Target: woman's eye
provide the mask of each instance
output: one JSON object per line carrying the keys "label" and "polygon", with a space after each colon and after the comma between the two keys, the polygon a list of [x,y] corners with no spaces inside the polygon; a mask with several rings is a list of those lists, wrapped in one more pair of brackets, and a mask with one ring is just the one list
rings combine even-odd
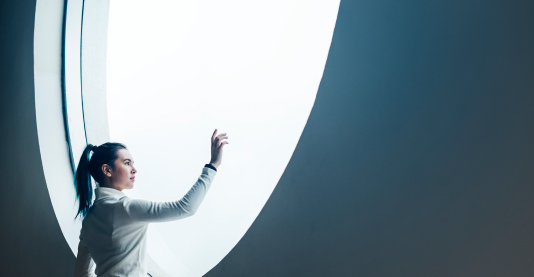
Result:
{"label": "woman's eye", "polygon": [[129,161],[128,163],[127,161],[126,165],[130,165]]}

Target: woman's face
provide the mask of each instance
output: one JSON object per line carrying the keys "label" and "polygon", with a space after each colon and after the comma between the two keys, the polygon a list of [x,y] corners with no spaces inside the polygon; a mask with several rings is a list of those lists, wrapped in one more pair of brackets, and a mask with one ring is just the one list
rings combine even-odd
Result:
{"label": "woman's face", "polygon": [[114,168],[110,177],[111,185],[114,188],[121,191],[124,189],[132,189],[134,186],[136,170],[133,165],[134,163],[133,159],[130,153],[127,149],[121,149],[117,152],[118,156],[114,163]]}

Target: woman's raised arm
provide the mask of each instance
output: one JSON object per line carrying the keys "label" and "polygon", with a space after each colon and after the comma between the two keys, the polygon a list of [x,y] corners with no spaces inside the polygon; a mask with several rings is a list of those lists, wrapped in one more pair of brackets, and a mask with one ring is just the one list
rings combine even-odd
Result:
{"label": "woman's raised arm", "polygon": [[127,214],[133,221],[152,222],[161,222],[177,220],[191,216],[195,214],[204,198],[216,174],[216,171],[208,167],[204,167],[200,176],[196,182],[188,192],[187,194],[177,201],[167,202],[157,202],[128,198],[124,200],[124,206]]}
{"label": "woman's raised arm", "polygon": [[[125,210],[129,217],[135,221],[154,222],[162,222],[176,220],[188,217],[194,215],[198,209],[210,187],[217,170],[206,165],[202,170],[201,174],[197,181],[187,193],[187,194],[177,201],[167,202],[155,202],[143,200],[136,200],[127,198],[124,202]],[[222,158],[223,146],[229,142],[223,140],[228,138],[225,133],[216,136],[217,128],[211,138],[211,157],[210,164],[216,168],[221,164]]]}

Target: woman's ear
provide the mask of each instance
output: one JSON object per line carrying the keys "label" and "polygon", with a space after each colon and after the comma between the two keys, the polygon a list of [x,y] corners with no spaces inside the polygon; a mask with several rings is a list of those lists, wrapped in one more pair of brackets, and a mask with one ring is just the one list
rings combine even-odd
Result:
{"label": "woman's ear", "polygon": [[101,168],[103,173],[104,173],[105,176],[110,177],[112,176],[112,170],[110,166],[106,164],[103,164]]}

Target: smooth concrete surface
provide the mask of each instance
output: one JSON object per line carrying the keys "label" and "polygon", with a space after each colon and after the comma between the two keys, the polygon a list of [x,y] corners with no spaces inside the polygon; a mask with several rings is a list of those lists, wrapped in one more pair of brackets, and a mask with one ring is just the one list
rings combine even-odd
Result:
{"label": "smooth concrete surface", "polygon": [[0,275],[8,277],[15,276],[72,276],[76,259],[63,236],[52,206],[46,184],[40,154],[36,118],[34,79],[34,30],[36,1],[0,1],[0,174],[2,178],[0,182]]}
{"label": "smooth concrete surface", "polygon": [[534,1],[463,1],[380,0],[376,1],[342,1],[326,67],[312,112],[291,160],[271,197],[254,223],[236,247],[207,276],[434,276],[534,276],[534,181]]}

